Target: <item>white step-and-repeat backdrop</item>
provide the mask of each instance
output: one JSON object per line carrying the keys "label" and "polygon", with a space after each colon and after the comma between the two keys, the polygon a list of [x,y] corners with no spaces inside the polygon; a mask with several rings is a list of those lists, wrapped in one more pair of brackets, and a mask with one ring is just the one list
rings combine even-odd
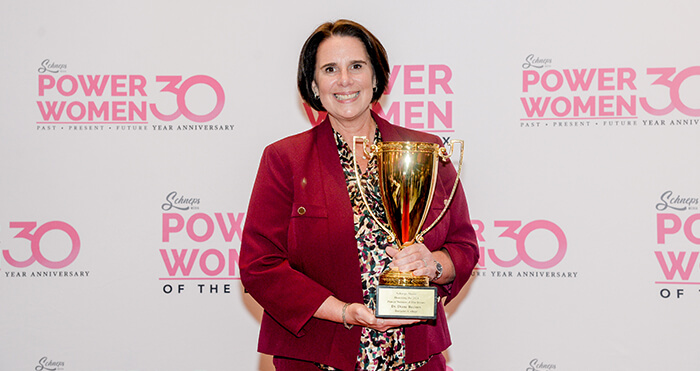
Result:
{"label": "white step-and-repeat backdrop", "polygon": [[375,109],[395,124],[466,141],[464,182],[483,256],[469,286],[447,310],[454,344],[445,354],[454,371],[698,370],[700,329],[700,61],[698,1],[384,1],[86,1],[2,1],[0,13],[0,371],[189,370],[271,370],[271,359],[255,352],[261,308],[241,289],[237,262],[248,199],[263,146],[311,127],[319,117],[300,102],[295,83],[298,53],[306,37],[322,22],[347,17],[365,25],[385,43],[392,67],[390,90]]}

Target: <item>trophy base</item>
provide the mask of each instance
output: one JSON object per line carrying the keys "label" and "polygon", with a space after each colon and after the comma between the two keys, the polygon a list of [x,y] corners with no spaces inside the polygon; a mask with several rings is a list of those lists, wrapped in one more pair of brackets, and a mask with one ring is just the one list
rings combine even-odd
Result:
{"label": "trophy base", "polygon": [[401,272],[397,270],[390,270],[383,273],[380,277],[379,284],[377,287],[375,316],[379,318],[427,319],[435,319],[437,314],[437,305],[438,299],[437,292],[437,288],[429,286],[429,281],[428,277],[422,276],[416,276],[409,272]]}

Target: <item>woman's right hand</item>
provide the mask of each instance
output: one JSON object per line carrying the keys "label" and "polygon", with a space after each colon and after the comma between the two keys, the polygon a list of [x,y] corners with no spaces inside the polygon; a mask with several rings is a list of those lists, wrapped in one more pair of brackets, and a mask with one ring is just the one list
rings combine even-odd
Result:
{"label": "woman's right hand", "polygon": [[384,332],[390,329],[422,322],[424,320],[414,319],[399,319],[379,318],[375,317],[374,313],[366,306],[364,304],[356,303],[351,303],[346,309],[346,323],[353,325],[357,325],[367,327],[382,332]]}

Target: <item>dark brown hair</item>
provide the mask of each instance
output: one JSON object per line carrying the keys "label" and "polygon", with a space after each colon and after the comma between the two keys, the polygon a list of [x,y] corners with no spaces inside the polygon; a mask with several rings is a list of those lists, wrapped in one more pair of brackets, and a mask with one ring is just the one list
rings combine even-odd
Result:
{"label": "dark brown hair", "polygon": [[363,43],[372,65],[376,81],[376,88],[372,97],[372,102],[377,102],[385,90],[389,79],[390,72],[387,54],[382,44],[373,34],[360,24],[349,20],[342,19],[335,22],[328,22],[321,25],[310,35],[302,48],[299,59],[297,79],[298,88],[303,100],[317,111],[326,111],[319,99],[315,98],[312,89],[312,83],[315,77],[316,59],[318,48],[322,41],[332,36],[342,36],[355,37]]}

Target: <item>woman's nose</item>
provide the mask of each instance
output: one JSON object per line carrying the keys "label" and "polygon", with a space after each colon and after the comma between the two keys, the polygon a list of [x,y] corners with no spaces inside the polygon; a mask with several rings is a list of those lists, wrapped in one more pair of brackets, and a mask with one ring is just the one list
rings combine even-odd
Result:
{"label": "woman's nose", "polygon": [[344,86],[349,84],[351,81],[350,75],[348,71],[346,69],[342,69],[344,70],[341,70],[339,78],[339,83]]}

